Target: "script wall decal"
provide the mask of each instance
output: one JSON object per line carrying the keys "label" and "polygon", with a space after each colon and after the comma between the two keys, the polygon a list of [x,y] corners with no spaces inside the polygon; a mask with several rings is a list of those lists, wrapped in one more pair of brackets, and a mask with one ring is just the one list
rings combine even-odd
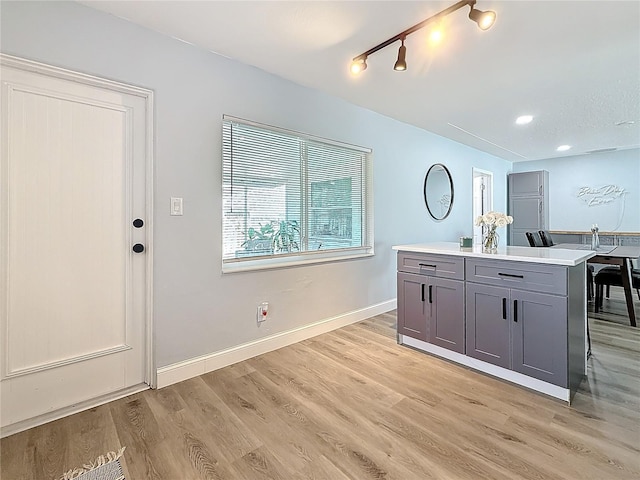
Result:
{"label": "script wall decal", "polygon": [[604,205],[609,204],[621,198],[628,193],[625,188],[617,185],[610,184],[599,187],[591,187],[585,186],[579,188],[576,197],[589,207]]}

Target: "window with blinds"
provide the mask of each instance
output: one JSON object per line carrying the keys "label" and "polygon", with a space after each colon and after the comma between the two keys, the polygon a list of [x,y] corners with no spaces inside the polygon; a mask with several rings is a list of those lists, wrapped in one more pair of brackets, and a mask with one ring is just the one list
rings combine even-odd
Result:
{"label": "window with blinds", "polygon": [[371,150],[231,117],[223,116],[223,267],[235,268],[250,265],[256,268],[270,267],[277,263],[289,263],[312,262],[372,254]]}

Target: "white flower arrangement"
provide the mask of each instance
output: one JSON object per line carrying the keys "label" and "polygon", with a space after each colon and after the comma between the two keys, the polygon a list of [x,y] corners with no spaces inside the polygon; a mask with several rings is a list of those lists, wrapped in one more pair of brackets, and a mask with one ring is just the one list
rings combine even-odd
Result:
{"label": "white flower arrangement", "polygon": [[504,227],[513,222],[513,217],[512,217],[500,212],[491,211],[486,214],[477,217],[475,221],[475,226],[486,226],[487,228],[484,236],[483,237],[483,249],[488,252],[496,252],[498,241],[498,236],[495,230],[499,227]]}
{"label": "white flower arrangement", "polygon": [[475,221],[475,225],[478,226],[484,225],[491,228],[495,229],[497,227],[504,227],[509,224],[513,223],[513,217],[500,212],[491,211],[484,215],[478,216]]}

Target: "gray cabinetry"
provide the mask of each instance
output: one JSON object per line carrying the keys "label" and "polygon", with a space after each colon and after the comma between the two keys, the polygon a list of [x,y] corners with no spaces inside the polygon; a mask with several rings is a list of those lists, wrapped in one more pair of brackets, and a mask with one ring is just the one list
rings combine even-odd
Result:
{"label": "gray cabinetry", "polygon": [[464,258],[459,258],[440,255],[436,255],[415,253],[398,252],[398,271],[434,276],[442,278],[446,278],[464,280]]}
{"label": "gray cabinetry", "polygon": [[410,273],[398,272],[397,277],[397,327],[398,333],[404,335],[424,341],[428,341],[428,329],[427,306],[424,300],[425,289],[428,282],[427,277]]}
{"label": "gray cabinetry", "polygon": [[567,298],[563,296],[557,296],[517,290],[511,290],[510,304],[511,308],[512,354],[512,370],[563,387],[567,387]]}
{"label": "gray cabinetry", "polygon": [[466,292],[466,317],[467,321],[466,348],[466,355],[506,368],[511,368],[510,351],[510,321],[508,315],[508,307],[509,289],[505,288],[472,283],[468,283]]}
{"label": "gray cabinetry", "polygon": [[433,277],[430,282],[429,287],[430,301],[429,342],[459,353],[465,353],[464,288],[464,282]]}
{"label": "gray cabinetry", "polygon": [[543,170],[536,171],[515,173],[509,174],[509,194],[515,196],[542,196],[546,191],[545,185],[548,185],[548,172]]}
{"label": "gray cabinetry", "polygon": [[[533,248],[510,249],[505,253],[487,254],[461,249],[457,243],[437,243],[394,247],[398,252],[398,342],[569,402],[579,387],[586,373],[586,254],[564,250]],[[521,191],[528,191],[524,186],[520,185]]]}
{"label": "gray cabinetry", "polygon": [[514,218],[513,223],[508,226],[508,245],[529,246],[524,232],[530,231],[547,230],[549,224],[548,201],[548,171],[534,171],[508,174],[508,214]]}
{"label": "gray cabinetry", "polygon": [[499,261],[468,259],[466,265],[466,275],[467,281],[517,289],[562,295],[567,295],[567,268],[561,266]]}
{"label": "gray cabinetry", "polygon": [[414,254],[399,252],[398,257],[397,292],[398,306],[398,333],[443,347],[459,353],[464,353],[465,324],[464,319],[464,281],[464,259],[451,257]]}
{"label": "gray cabinetry", "polygon": [[467,260],[467,299],[466,316],[467,328],[466,349],[467,355],[562,387],[568,387],[568,356],[567,333],[568,329],[567,274],[565,267],[524,264],[517,265],[512,262],[475,260]]}

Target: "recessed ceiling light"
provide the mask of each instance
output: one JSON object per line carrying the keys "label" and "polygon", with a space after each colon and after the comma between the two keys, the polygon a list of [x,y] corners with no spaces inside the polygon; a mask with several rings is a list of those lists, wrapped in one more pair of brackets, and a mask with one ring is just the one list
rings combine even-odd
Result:
{"label": "recessed ceiling light", "polygon": [[557,148],[556,150],[560,152],[566,151],[572,148],[571,147],[570,145],[562,145],[558,147]]}
{"label": "recessed ceiling light", "polygon": [[529,123],[533,120],[533,116],[531,115],[521,115],[523,116],[519,116],[516,120],[516,124],[520,125],[524,125]]}

